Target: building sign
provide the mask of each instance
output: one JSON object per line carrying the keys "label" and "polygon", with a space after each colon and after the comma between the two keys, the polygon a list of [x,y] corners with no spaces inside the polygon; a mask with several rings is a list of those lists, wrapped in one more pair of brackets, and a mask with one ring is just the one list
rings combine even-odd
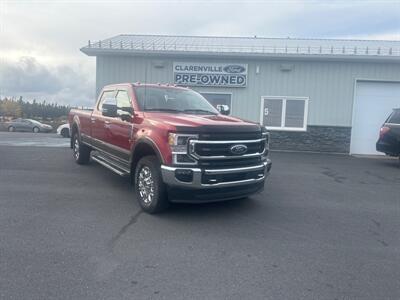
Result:
{"label": "building sign", "polygon": [[210,63],[202,63],[174,62],[173,67],[174,83],[179,85],[196,86],[234,87],[245,87],[247,83],[247,64],[232,64]]}

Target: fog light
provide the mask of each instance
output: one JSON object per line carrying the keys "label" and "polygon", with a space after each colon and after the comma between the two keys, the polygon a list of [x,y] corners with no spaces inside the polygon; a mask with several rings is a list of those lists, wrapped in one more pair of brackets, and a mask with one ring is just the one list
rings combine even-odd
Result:
{"label": "fog light", "polygon": [[188,169],[178,169],[176,170],[175,171],[175,176],[177,180],[184,182],[192,182],[193,180],[193,171]]}

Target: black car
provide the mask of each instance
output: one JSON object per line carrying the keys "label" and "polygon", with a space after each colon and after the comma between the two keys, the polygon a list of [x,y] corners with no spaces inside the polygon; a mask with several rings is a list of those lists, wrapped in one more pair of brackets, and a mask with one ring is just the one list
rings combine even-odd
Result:
{"label": "black car", "polygon": [[384,153],[387,155],[398,157],[400,158],[400,108],[398,108],[393,110],[391,114],[382,126],[380,130],[380,135],[378,140],[376,144],[376,150]]}

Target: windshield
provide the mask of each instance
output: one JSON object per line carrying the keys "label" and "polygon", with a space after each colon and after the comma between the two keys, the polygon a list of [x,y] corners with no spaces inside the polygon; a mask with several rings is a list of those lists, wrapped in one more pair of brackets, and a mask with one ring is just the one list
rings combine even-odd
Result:
{"label": "windshield", "polygon": [[191,90],[171,88],[155,87],[144,87],[136,87],[136,95],[139,107],[143,111],[164,111],[174,113],[203,114],[218,114],[218,111],[202,96],[198,93]]}

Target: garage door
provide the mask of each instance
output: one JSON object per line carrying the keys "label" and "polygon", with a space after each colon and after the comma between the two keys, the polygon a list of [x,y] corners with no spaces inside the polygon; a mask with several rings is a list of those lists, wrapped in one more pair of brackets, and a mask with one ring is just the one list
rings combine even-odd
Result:
{"label": "garage door", "polygon": [[375,144],[379,135],[379,129],[391,112],[393,108],[400,107],[400,83],[370,82],[358,82],[356,86],[356,90],[354,102],[353,117],[351,144],[350,150],[351,154],[382,154],[375,150]]}

